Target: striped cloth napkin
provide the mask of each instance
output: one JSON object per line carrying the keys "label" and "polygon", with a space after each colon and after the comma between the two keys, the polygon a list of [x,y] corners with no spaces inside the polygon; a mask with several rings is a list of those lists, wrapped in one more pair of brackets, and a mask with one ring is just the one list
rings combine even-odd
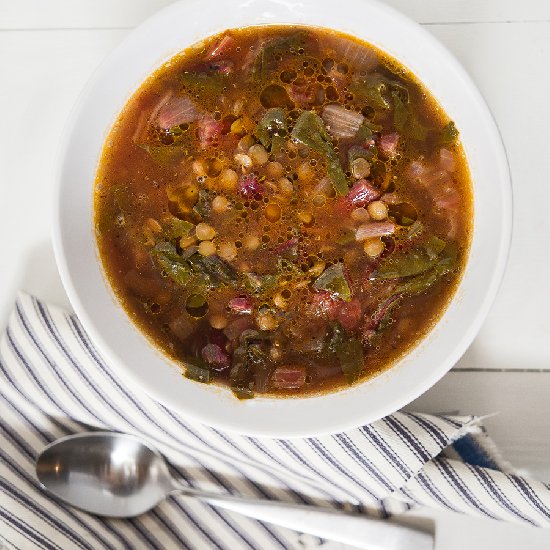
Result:
{"label": "striped cloth napkin", "polygon": [[[512,473],[496,456],[478,418],[470,416],[438,416],[398,412],[372,424],[348,432],[316,438],[280,440],[239,436],[192,423],[121,380],[105,363],[75,316],[21,293],[0,344],[0,546],[20,548],[94,549],[111,548],[172,548],[273,549],[299,547],[297,533],[192,500],[174,495],[145,515],[125,521],[94,517],[51,499],[41,491],[34,474],[34,459],[44,446],[62,436],[92,429],[124,431],[148,439],[163,452],[175,474],[193,487],[260,498],[310,503],[331,507],[356,506],[368,513],[383,517],[404,511],[419,504],[487,517],[541,526],[550,526],[550,486]],[[302,539],[300,547],[314,547],[323,541],[312,537]]]}

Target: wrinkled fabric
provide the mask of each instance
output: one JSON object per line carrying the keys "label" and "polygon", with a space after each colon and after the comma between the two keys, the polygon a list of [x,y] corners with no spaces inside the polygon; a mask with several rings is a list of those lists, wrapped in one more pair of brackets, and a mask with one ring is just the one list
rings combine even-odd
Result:
{"label": "wrinkled fabric", "polygon": [[[153,510],[135,519],[119,520],[94,517],[52,499],[41,490],[34,473],[34,461],[42,448],[61,436],[95,429],[119,431],[137,435],[153,443],[165,456],[175,476],[196,488],[264,499],[274,499],[334,507],[356,507],[367,514],[383,517],[402,512],[419,504],[480,516],[540,526],[550,525],[550,487],[534,480],[523,478],[506,469],[484,431],[480,419],[472,416],[444,416],[398,412],[378,421],[350,431],[323,437],[285,440],[239,436],[191,422],[120,379],[100,355],[76,316],[21,293],[0,344],[0,533],[5,542],[19,548],[182,548],[263,549],[298,548],[297,533],[182,497],[171,496]],[[323,541],[309,537],[308,546],[319,544]]]}

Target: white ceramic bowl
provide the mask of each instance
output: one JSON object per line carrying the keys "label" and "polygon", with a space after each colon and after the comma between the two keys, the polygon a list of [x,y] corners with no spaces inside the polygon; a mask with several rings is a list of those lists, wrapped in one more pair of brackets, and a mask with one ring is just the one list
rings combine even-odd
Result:
{"label": "white ceramic bowl", "polygon": [[[497,127],[483,99],[462,67],[437,40],[415,23],[381,3],[371,0],[288,0],[187,0],[169,6],[128,35],[95,73],[75,106],[62,145],[58,169],[59,187],[55,215],[54,243],[59,269],[73,306],[96,345],[120,376],[141,386],[150,396],[191,419],[226,430],[247,434],[277,437],[311,436],[335,432],[372,422],[404,406],[437,382],[458,360],[476,335],[496,294],[505,266],[511,233],[511,187],[506,157]],[[401,61],[428,87],[459,128],[474,182],[475,217],[473,243],[464,278],[449,308],[432,332],[399,364],[378,377],[335,393],[316,397],[285,399],[258,398],[240,402],[225,389],[184,379],[179,368],[159,353],[132,324],[123,309],[119,306],[105,278],[98,257],[92,224],[93,181],[104,141],[120,110],[146,77],[174,54],[202,38],[229,28],[260,24],[303,24],[332,28],[363,38]]]}

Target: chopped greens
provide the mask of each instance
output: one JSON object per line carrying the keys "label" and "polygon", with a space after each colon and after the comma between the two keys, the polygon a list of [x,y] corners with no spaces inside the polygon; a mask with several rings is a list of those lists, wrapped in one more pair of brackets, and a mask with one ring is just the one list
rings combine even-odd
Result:
{"label": "chopped greens", "polygon": [[446,274],[454,268],[451,264],[447,264],[444,262],[440,262],[435,265],[433,269],[403,282],[396,287],[396,291],[401,294],[410,294],[410,295],[423,293],[439,280],[442,276]]}
{"label": "chopped greens", "polygon": [[171,242],[159,242],[151,251],[153,258],[170,279],[182,287],[191,286],[196,286],[198,290],[207,287],[214,287],[224,284],[237,284],[238,276],[234,268],[216,255],[210,256],[202,256],[193,250],[191,255],[184,257],[178,253],[176,248]]}
{"label": "chopped greens", "polygon": [[403,253],[396,252],[384,259],[380,264],[372,278],[381,279],[395,279],[417,275],[431,269],[434,265],[434,259],[430,259],[425,249],[419,247]]}
{"label": "chopped greens", "polygon": [[254,397],[255,383],[254,373],[259,370],[267,369],[269,361],[264,346],[269,337],[257,331],[249,329],[244,331],[239,338],[239,345],[233,353],[233,357],[232,366],[230,372],[230,383],[231,389],[236,397],[240,399],[248,399]]}
{"label": "chopped greens", "polygon": [[193,279],[193,272],[189,265],[177,252],[175,246],[167,242],[159,242],[152,250],[152,254],[159,266],[165,272],[167,276],[177,284],[184,287]]}
{"label": "chopped greens", "polygon": [[351,93],[358,99],[366,102],[370,106],[375,109],[382,110],[386,110],[390,109],[390,102],[387,97],[388,93],[388,86],[387,81],[384,77],[374,74],[366,77],[358,79],[351,83],[349,87]]}
{"label": "chopped greens", "polygon": [[393,259],[397,261],[392,269],[387,267],[381,274],[380,269],[374,274],[375,278],[386,278],[391,279],[404,278],[395,289],[396,294],[420,294],[428,289],[444,275],[455,269],[458,261],[458,246],[453,242],[447,244],[437,237],[431,237],[423,248],[417,248],[408,255],[402,254]]}
{"label": "chopped greens", "polygon": [[426,140],[428,132],[427,128],[421,123],[416,116],[411,116],[408,120],[406,131],[406,135],[407,135],[414,140],[421,142]]}
{"label": "chopped greens", "polygon": [[398,292],[410,293],[414,294],[424,291],[443,275],[454,269],[457,263],[458,249],[455,242],[447,243],[435,236],[431,236],[427,241],[424,246],[418,247],[407,252],[393,254],[382,261],[372,278],[377,279],[400,279],[409,278],[398,285]]}
{"label": "chopped greens", "polygon": [[347,382],[350,384],[358,380],[361,373],[364,367],[363,349],[360,341],[354,337],[348,337],[347,339],[337,346],[336,354],[340,362],[340,365]]}
{"label": "chopped greens", "polygon": [[333,322],[331,328],[331,332],[330,337],[325,340],[325,346],[324,351],[325,355],[336,354],[337,348],[344,340],[346,338],[346,334],[343,328],[339,322]]}
{"label": "chopped greens", "polygon": [[230,383],[231,389],[236,397],[240,399],[246,399],[254,397],[254,383],[252,379],[251,372],[248,362],[248,353],[247,346],[240,346],[234,350],[233,355],[232,366],[230,372]]}
{"label": "chopped greens", "polygon": [[440,141],[442,145],[449,145],[455,142],[459,134],[459,133],[453,121],[451,121],[445,125],[441,132],[440,137]]}
{"label": "chopped greens", "polygon": [[350,384],[357,381],[364,367],[364,359],[363,348],[359,340],[345,331],[339,322],[333,324],[331,337],[327,342],[325,353],[334,354],[338,360],[346,381]]}
{"label": "chopped greens", "polygon": [[403,100],[403,94],[394,88],[392,91],[393,109],[393,120],[395,128],[401,132],[406,136],[411,138],[416,141],[423,141],[426,139],[428,131],[426,127],[419,121],[417,116],[411,108],[411,105]]}
{"label": "chopped greens", "polygon": [[419,81],[395,60],[367,44],[321,28],[270,26],[231,30],[209,38],[182,52],[147,79],[122,112],[103,152],[94,194],[94,226],[101,259],[115,292],[141,330],[180,365],[184,377],[203,383],[222,383],[240,400],[266,395],[299,396],[335,390],[387,368],[426,332],[453,294],[467,258],[472,200],[466,166],[456,127]]}
{"label": "chopped greens", "polygon": [[256,56],[252,69],[253,78],[257,81],[261,81],[266,80],[269,75],[270,71],[276,67],[277,60],[285,54],[291,54],[296,52],[301,46],[305,45],[307,38],[307,33],[304,31],[297,31],[290,35],[272,39],[260,48]]}
{"label": "chopped greens", "polygon": [[106,194],[108,207],[104,207],[98,214],[96,218],[96,228],[99,233],[108,232],[112,229],[113,220],[121,220],[125,221],[125,216],[132,211],[133,203],[133,197],[128,185],[118,183],[110,187]]}
{"label": "chopped greens", "polygon": [[[381,316],[378,321],[378,327],[376,328],[377,332],[381,332],[386,330],[393,320],[392,315],[399,305],[405,293],[402,291],[393,295],[387,300],[386,304],[381,304],[384,308]],[[385,305],[388,303],[389,301],[389,305]]]}
{"label": "chopped greens", "polygon": [[154,161],[160,165],[165,165],[174,164],[182,160],[187,155],[188,149],[185,145],[160,145],[138,144],[138,146],[147,152]]}
{"label": "chopped greens", "polygon": [[373,139],[375,134],[379,132],[383,129],[383,126],[374,123],[366,119],[359,128],[358,132],[356,133],[355,138],[359,143],[364,144],[369,141]]}
{"label": "chopped greens", "polygon": [[191,266],[198,272],[204,275],[206,275],[213,285],[237,283],[238,275],[236,271],[231,265],[220,258],[216,255],[208,256],[203,256],[199,254],[193,254],[188,260]]}
{"label": "chopped greens", "polygon": [[425,244],[425,249],[428,255],[431,260],[435,259],[444,249],[446,246],[446,242],[438,237],[433,235],[428,238]]}
{"label": "chopped greens", "polygon": [[257,126],[256,135],[264,147],[273,151],[278,151],[281,147],[285,137],[288,135],[288,130],[285,110],[281,108],[272,108],[267,110]]}
{"label": "chopped greens", "polygon": [[388,209],[389,213],[388,214],[391,220],[395,221],[398,225],[403,226],[411,226],[418,219],[418,214],[416,208],[412,204],[408,203],[400,203],[398,204],[390,205]]}
{"label": "chopped greens", "polygon": [[455,269],[458,259],[458,255],[459,251],[457,242],[452,241],[447,243],[439,256],[438,261],[442,269],[446,273],[451,270]]}
{"label": "chopped greens", "polygon": [[375,155],[376,151],[374,147],[370,148],[366,148],[361,146],[351,146],[348,151],[348,164],[351,168],[352,163],[358,158],[362,158],[368,160],[368,161],[372,160]]}
{"label": "chopped greens", "polygon": [[191,222],[174,217],[171,217],[168,228],[167,232],[170,239],[179,239],[188,236],[190,232],[195,226]]}
{"label": "chopped greens", "polygon": [[352,297],[350,287],[344,273],[343,263],[338,263],[330,266],[319,276],[313,284],[313,287],[317,290],[324,290],[329,292],[335,297],[344,301],[350,301]]}
{"label": "chopped greens", "polygon": [[272,289],[276,286],[279,280],[279,275],[273,274],[257,275],[253,273],[245,273],[245,288],[254,294],[259,295],[263,293],[267,292]]}
{"label": "chopped greens", "polygon": [[401,294],[407,294],[412,295],[419,294],[426,291],[429,288],[439,279],[440,275],[439,270],[433,268],[433,270],[425,272],[401,283],[397,286],[396,291]]}
{"label": "chopped greens", "polygon": [[410,239],[417,236],[421,234],[424,228],[422,223],[420,220],[416,220],[409,228],[406,234],[406,239]]}
{"label": "chopped greens", "polygon": [[197,201],[194,207],[193,206],[193,210],[202,220],[210,215],[212,209],[211,207],[213,195],[210,191],[202,188],[199,192],[199,196]]}
{"label": "chopped greens", "polygon": [[186,71],[180,74],[180,81],[182,85],[194,95],[201,94],[212,96],[219,96],[223,91],[228,82],[228,75],[213,70],[209,71]]}
{"label": "chopped greens", "polygon": [[396,91],[393,91],[392,94],[394,110],[393,119],[394,124],[397,129],[402,132],[405,130],[405,126],[409,116],[408,108],[403,101],[400,96]]}
{"label": "chopped greens", "polygon": [[327,165],[327,173],[333,184],[335,191],[341,195],[345,195],[348,190],[348,184],[346,176],[342,168],[338,155],[335,150],[331,139],[326,129],[322,120],[318,115],[311,111],[304,111],[297,120],[291,135],[297,141],[306,145],[315,151],[325,156]]}
{"label": "chopped greens", "polygon": [[209,369],[206,364],[198,359],[194,358],[192,359],[185,359],[185,376],[190,379],[203,383],[210,383],[211,374]]}

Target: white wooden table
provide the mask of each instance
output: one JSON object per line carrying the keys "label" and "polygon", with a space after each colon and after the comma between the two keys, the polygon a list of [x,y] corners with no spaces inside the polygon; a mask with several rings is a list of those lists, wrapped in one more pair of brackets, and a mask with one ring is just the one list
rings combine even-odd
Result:
{"label": "white wooden table", "polygon": [[[545,481],[550,482],[550,250],[544,239],[550,237],[550,1],[542,0],[386,0],[410,16],[439,38],[462,62],[484,94],[500,126],[509,155],[515,195],[514,234],[508,271],[496,302],[477,339],[453,371],[412,405],[411,409],[430,412],[457,411],[480,414],[500,412],[485,423],[508,459],[515,465]],[[0,0],[0,283],[0,330],[4,325],[19,287],[60,305],[69,305],[58,276],[51,245],[50,230],[53,180],[52,171],[57,145],[66,117],[80,89],[103,57],[136,25],[171,0]],[[550,532],[442,513],[437,515],[437,550],[550,549]]]}

